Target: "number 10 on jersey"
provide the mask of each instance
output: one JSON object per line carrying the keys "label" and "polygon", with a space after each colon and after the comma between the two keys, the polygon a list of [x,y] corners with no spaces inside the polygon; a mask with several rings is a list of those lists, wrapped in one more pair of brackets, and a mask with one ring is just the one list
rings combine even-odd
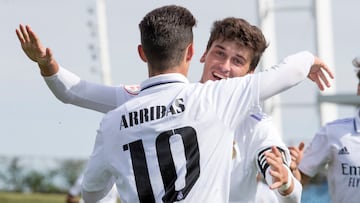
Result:
{"label": "number 10 on jersey", "polygon": [[[165,195],[161,198],[165,203],[169,203],[185,199],[188,194],[200,175],[200,154],[195,129],[189,126],[181,128],[166,131],[159,134],[156,139],[156,151],[158,160],[159,168],[161,174],[165,192]],[[138,196],[141,203],[156,203],[151,185],[145,152],[142,140],[137,140],[135,141],[123,146],[124,151],[130,150],[131,158],[135,179]],[[170,137],[179,134],[183,142],[184,152],[186,160],[186,164],[185,185],[182,189],[178,190],[175,189],[175,182],[178,177],[170,147]]]}

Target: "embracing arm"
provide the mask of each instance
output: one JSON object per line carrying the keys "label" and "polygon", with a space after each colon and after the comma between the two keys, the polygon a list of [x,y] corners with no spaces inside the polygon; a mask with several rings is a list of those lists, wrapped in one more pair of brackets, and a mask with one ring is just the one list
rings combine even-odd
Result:
{"label": "embracing arm", "polygon": [[316,83],[320,90],[324,90],[324,83],[326,87],[330,87],[330,83],[328,79],[328,77],[332,78],[333,78],[333,74],[323,61],[309,52],[304,51],[293,55],[286,57],[280,64],[269,69],[265,71],[259,73],[260,80],[260,84],[259,91],[260,100],[265,100],[272,96],[282,92],[296,85],[301,82],[307,77],[311,80]]}

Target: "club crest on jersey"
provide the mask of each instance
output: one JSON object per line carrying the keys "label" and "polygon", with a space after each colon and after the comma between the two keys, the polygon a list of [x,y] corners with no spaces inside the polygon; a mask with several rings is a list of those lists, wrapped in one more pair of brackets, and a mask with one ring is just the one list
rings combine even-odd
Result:
{"label": "club crest on jersey", "polygon": [[179,114],[185,111],[185,107],[183,98],[178,98],[169,106],[159,105],[147,107],[123,114],[121,117],[120,126],[120,130],[122,130],[122,128],[126,128],[131,127],[147,122],[164,118],[164,117],[171,116],[178,114]]}
{"label": "club crest on jersey", "polygon": [[140,86],[138,85],[125,85],[122,87],[126,90],[125,91],[129,93],[129,94],[136,95],[140,92]]}

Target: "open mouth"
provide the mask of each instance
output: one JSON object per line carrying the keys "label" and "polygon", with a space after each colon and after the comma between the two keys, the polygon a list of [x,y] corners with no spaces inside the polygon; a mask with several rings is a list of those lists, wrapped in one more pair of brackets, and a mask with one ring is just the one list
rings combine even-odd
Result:
{"label": "open mouth", "polygon": [[223,75],[219,74],[215,72],[214,71],[213,76],[216,80],[226,79],[227,77]]}

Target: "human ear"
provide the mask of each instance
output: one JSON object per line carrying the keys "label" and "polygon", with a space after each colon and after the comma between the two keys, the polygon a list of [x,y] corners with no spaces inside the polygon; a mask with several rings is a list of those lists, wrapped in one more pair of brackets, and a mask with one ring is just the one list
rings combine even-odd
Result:
{"label": "human ear", "polygon": [[142,61],[147,62],[147,58],[144,52],[141,44],[139,44],[138,47],[138,53]]}

